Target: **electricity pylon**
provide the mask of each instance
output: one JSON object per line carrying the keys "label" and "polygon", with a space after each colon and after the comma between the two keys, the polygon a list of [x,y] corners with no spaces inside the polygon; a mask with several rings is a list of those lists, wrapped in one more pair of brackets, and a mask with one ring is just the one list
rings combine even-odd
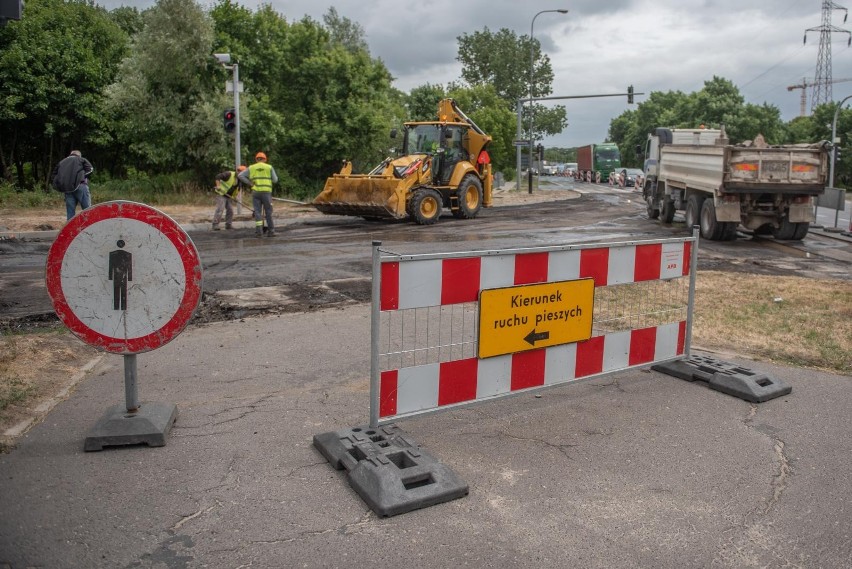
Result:
{"label": "electricity pylon", "polygon": [[816,71],[813,83],[813,91],[811,105],[811,112],[818,106],[833,101],[832,86],[831,33],[842,33],[849,34],[848,43],[852,46],[852,32],[831,25],[831,14],[833,10],[844,10],[844,23],[848,15],[847,9],[830,0],[822,0],[822,22],[820,26],[805,30],[804,43],[806,43],[808,32],[820,31],[820,42],[817,61]]}

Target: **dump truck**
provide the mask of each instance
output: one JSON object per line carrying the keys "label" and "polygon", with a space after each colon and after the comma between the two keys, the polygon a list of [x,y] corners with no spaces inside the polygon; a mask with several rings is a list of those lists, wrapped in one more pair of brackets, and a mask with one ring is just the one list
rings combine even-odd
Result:
{"label": "dump truck", "polygon": [[719,241],[734,240],[739,224],[757,234],[770,234],[780,240],[801,240],[807,234],[810,224],[815,221],[814,206],[816,197],[824,193],[829,171],[829,142],[776,146],[766,144],[760,134],[752,141],[731,145],[723,126],[719,129],[679,129],[657,128],[649,134],[644,149],[637,147],[637,153],[644,156],[644,184],[642,188],[649,218],[671,223],[676,211],[683,211],[687,227],[699,225],[701,237]]}
{"label": "dump truck", "polygon": [[603,180],[607,180],[611,173],[621,167],[619,147],[613,143],[597,143],[577,148],[577,157],[578,167],[575,176],[577,180],[582,181],[599,183]]}
{"label": "dump truck", "polygon": [[403,125],[403,144],[400,156],[387,158],[366,174],[353,174],[351,161],[344,161],[341,171],[328,178],[322,192],[310,203],[324,214],[359,216],[371,219],[379,218],[410,219],[421,225],[429,225],[437,222],[444,209],[449,209],[454,217],[465,219],[475,218],[483,207],[492,207],[492,178],[490,158],[487,149],[492,139],[461,111],[452,98],[439,101],[437,121],[425,122],[408,122]]}

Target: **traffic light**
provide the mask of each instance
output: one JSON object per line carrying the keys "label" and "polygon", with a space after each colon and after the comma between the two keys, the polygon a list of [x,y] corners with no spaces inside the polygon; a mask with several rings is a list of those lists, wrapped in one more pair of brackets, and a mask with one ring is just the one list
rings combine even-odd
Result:
{"label": "traffic light", "polygon": [[634,87],[631,85],[628,86],[627,95],[627,100],[628,104],[633,104],[634,102]]}
{"label": "traffic light", "polygon": [[839,163],[841,159],[841,147],[839,144],[835,144],[834,149],[834,160],[835,164],[839,164]]}
{"label": "traffic light", "polygon": [[543,161],[544,159],[544,148],[542,144],[538,144],[540,145],[536,145],[536,151],[538,159],[538,160]]}
{"label": "traffic light", "polygon": [[0,26],[5,25],[8,20],[21,20],[23,9],[23,0],[0,0]]}
{"label": "traffic light", "polygon": [[224,128],[226,132],[231,133],[235,131],[236,127],[236,113],[234,108],[230,108],[225,110],[223,114],[223,122]]}

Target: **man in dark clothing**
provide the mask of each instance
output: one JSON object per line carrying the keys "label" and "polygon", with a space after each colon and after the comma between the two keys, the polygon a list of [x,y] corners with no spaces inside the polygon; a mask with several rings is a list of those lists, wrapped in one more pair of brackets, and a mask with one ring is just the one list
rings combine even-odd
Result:
{"label": "man in dark clothing", "polygon": [[88,183],[88,176],[94,171],[90,162],[81,156],[80,150],[72,150],[69,156],[58,163],[52,174],[52,181],[54,188],[65,194],[67,218],[69,221],[75,214],[78,203],[83,210],[91,206],[91,200]]}

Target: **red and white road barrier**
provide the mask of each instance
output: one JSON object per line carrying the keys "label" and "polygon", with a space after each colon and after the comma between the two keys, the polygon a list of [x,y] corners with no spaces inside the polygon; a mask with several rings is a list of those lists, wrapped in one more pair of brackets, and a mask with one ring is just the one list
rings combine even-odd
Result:
{"label": "red and white road barrier", "polygon": [[[373,343],[371,392],[371,424],[376,425],[414,414],[508,395],[522,390],[560,384],[642,365],[675,359],[688,354],[694,285],[695,243],[698,235],[688,238],[609,244],[581,245],[437,255],[398,255],[379,250],[379,244],[374,243]],[[628,329],[596,331],[588,340],[484,358],[476,357],[477,350],[436,361],[407,365],[393,365],[379,370],[379,360],[400,347],[394,332],[384,332],[397,347],[380,349],[381,317],[403,319],[402,313],[445,310],[456,305],[466,305],[469,313],[477,309],[482,290],[594,278],[595,296],[602,296],[603,288],[655,281],[689,280],[688,303],[676,312],[676,320]],[[435,347],[415,346],[409,349],[424,352]],[[479,330],[467,334],[477,342]],[[418,336],[409,324],[408,336]]]}

